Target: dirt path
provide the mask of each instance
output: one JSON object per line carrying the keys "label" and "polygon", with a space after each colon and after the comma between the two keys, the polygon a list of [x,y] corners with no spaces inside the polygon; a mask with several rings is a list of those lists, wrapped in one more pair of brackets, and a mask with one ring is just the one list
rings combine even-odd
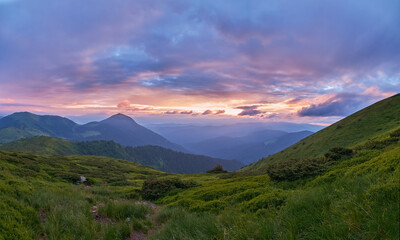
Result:
{"label": "dirt path", "polygon": [[153,228],[151,229],[146,233],[141,232],[133,231],[130,237],[125,240],[144,240],[155,231],[156,219],[156,218],[158,214],[158,209],[156,204],[150,202],[142,201],[138,201],[137,204],[143,204],[148,205],[152,208],[153,212],[152,214],[148,214],[147,216],[149,220],[153,223]]}
{"label": "dirt path", "polygon": [[[136,231],[133,230],[131,236],[125,240],[144,240],[150,235],[155,232],[156,220],[158,213],[158,208],[156,204],[150,202],[144,201],[136,201],[135,204],[140,204],[147,205],[151,207],[153,211],[153,213],[149,214],[146,216],[153,224],[153,228],[148,231],[147,233]],[[112,222],[112,219],[99,215],[98,211],[99,207],[106,205],[102,202],[96,205],[92,206],[91,211],[93,217],[96,221],[104,223],[108,222]]]}

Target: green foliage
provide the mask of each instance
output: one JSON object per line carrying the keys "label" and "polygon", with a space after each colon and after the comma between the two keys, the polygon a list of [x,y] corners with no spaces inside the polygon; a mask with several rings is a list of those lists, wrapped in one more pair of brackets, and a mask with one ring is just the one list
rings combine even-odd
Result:
{"label": "green foliage", "polygon": [[325,152],[324,157],[328,159],[328,161],[337,161],[347,157],[347,158],[351,156],[353,153],[354,152],[350,149],[345,148],[341,147],[335,147],[331,149],[326,153]]}
{"label": "green foliage", "polygon": [[[201,186],[163,197],[160,201],[167,204],[165,215],[161,215],[161,221],[164,227],[153,237],[163,239],[163,236],[181,236],[190,240],[192,236],[201,236],[205,239],[397,239],[399,230],[398,221],[399,217],[400,161],[400,142],[391,142],[383,148],[363,149],[353,151],[341,148],[332,149],[323,157],[317,159],[290,161],[285,165],[275,165],[293,168],[293,164],[305,164],[304,168],[297,166],[296,168],[302,170],[301,177],[293,182],[284,181],[278,182],[270,181],[267,175],[230,178],[203,182]],[[217,228],[212,237],[205,232],[195,227],[203,223],[203,218],[208,218],[210,223]],[[173,216],[178,213],[177,206],[179,210],[180,219],[187,217],[192,221],[198,222],[180,227],[181,222]],[[312,170],[314,166],[322,167],[311,177],[305,173]],[[388,134],[379,141],[392,137]],[[320,165],[315,164],[317,160],[321,161]],[[299,173],[292,169],[292,173]]]}
{"label": "green foliage", "polygon": [[[143,176],[163,176],[167,174],[138,165],[130,162],[102,157],[75,156],[65,157],[45,157],[26,154],[0,151],[0,239],[36,239],[40,238],[51,239],[124,239],[130,235],[132,230],[145,231],[152,225],[144,216],[151,211],[148,205],[138,205],[130,199],[139,197],[140,186],[143,182]],[[98,221],[93,215],[91,208],[104,202],[108,203],[104,207],[111,221]],[[80,180],[80,176],[85,176],[91,186],[76,185],[76,180]],[[123,214],[134,216],[130,222],[126,222]],[[114,184],[122,179],[126,182],[124,186]]]}
{"label": "green foliage", "polygon": [[143,183],[142,187],[142,191],[141,191],[143,199],[152,200],[156,200],[163,196],[167,193],[173,190],[181,189],[185,189],[197,186],[198,185],[196,182],[192,181],[183,181],[178,178],[149,178]]}
{"label": "green foliage", "polygon": [[353,152],[351,149],[337,147],[329,150],[323,157],[312,159],[292,159],[288,161],[275,163],[268,166],[266,170],[267,174],[274,180],[279,181],[292,181],[322,174],[325,170],[335,162],[341,160],[346,159],[352,156]]}

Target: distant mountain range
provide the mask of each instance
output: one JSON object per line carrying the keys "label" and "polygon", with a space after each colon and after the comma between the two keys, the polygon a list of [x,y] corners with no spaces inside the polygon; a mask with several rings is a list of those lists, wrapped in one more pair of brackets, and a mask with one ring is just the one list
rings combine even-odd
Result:
{"label": "distant mountain range", "polygon": [[178,152],[158,146],[125,147],[112,141],[88,141],[84,142],[72,141],[43,136],[35,136],[37,137],[25,138],[12,142],[0,145],[0,149],[11,151],[26,152],[35,154],[48,156],[65,155],[92,155],[109,157],[122,159],[131,161],[163,171],[173,173],[197,173],[204,172],[211,169],[217,164],[221,164],[226,170],[231,171],[236,170],[243,166],[240,162],[215,158],[199,155],[189,154]]}
{"label": "distant mountain range", "polygon": [[280,151],[306,137],[314,133],[310,131],[304,131],[289,133],[283,131],[271,130],[263,130],[254,132],[242,137],[219,137],[198,142],[184,145],[187,149],[194,151],[193,152],[219,158],[238,160],[246,165],[259,160],[262,158]]}
{"label": "distant mountain range", "polygon": [[0,144],[14,141],[23,138],[37,136],[47,136],[71,140],[81,141],[102,140],[112,140],[125,146],[137,146],[154,145],[163,147],[178,151],[186,151],[183,147],[173,143],[156,133],[138,124],[131,118],[122,114],[116,114],[102,121],[96,122],[92,122],[82,125],[77,124],[71,120],[58,116],[42,115],[37,115],[27,112],[22,112],[9,115],[0,119]]}
{"label": "distant mountain range", "polygon": [[230,137],[234,138],[250,136],[257,132],[261,133],[266,130],[279,130],[287,133],[305,131],[317,132],[323,128],[321,125],[301,124],[282,122],[255,122],[233,123],[228,123],[226,124],[207,125],[174,123],[156,124],[144,124],[144,126],[160,134],[175,143],[182,145],[204,141],[220,137]]}

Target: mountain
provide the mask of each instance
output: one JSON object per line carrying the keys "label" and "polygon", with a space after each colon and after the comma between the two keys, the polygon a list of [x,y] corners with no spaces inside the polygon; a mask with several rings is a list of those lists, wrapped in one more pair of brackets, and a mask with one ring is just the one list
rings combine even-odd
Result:
{"label": "mountain", "polygon": [[257,132],[262,133],[262,131],[270,131],[273,129],[288,132],[310,131],[315,132],[322,129],[322,127],[318,125],[289,123],[285,122],[249,122],[245,123],[226,124],[214,125],[206,125],[184,124],[147,124],[146,127],[158,133],[175,143],[185,146],[185,144],[190,144],[205,141],[216,138],[223,137],[235,138],[244,137]]}
{"label": "mountain", "polygon": [[400,93],[391,97],[378,102],[355,113],[328,127],[323,129],[291,146],[275,154],[265,158],[243,169],[243,171],[250,170],[255,170],[264,168],[269,164],[275,162],[281,162],[290,159],[311,158],[319,156],[325,153],[330,149],[334,147],[344,147],[351,148],[364,143],[390,131],[391,131],[400,125]]}
{"label": "mountain", "polygon": [[186,151],[184,148],[169,141],[160,135],[138,124],[131,118],[122,114],[117,114],[99,122],[93,122],[76,127],[75,131],[80,135],[74,140],[82,140],[86,141],[97,140],[112,140],[120,144],[127,146],[134,146],[155,145],[179,151]]}
{"label": "mountain", "polygon": [[151,167],[162,171],[174,173],[197,173],[204,172],[211,169],[218,164],[221,164],[226,170],[231,171],[236,170],[243,166],[240,162],[235,161],[220,159],[199,155],[189,154],[178,152],[158,146],[153,146],[125,147],[112,141],[88,141],[82,142],[72,141],[42,136],[25,138],[12,142],[0,145],[0,149],[12,151],[25,152],[41,155],[53,156],[58,155],[92,155],[109,157],[122,159],[136,162],[142,165]]}
{"label": "mountain", "polygon": [[15,113],[0,119],[0,143],[10,142],[25,137],[29,137],[41,135],[48,136],[63,138],[74,138],[74,129],[77,125],[76,123],[66,118],[55,116],[46,115],[44,116],[37,115],[27,112],[21,112],[19,113]]}
{"label": "mountain", "polygon": [[15,113],[0,119],[0,143],[4,143],[14,141],[24,137],[41,136],[48,136],[65,139],[72,140],[88,141],[93,140],[112,140],[126,146],[134,146],[155,145],[179,151],[186,151],[183,147],[173,143],[156,133],[138,124],[131,118],[122,114],[118,114],[114,115],[109,118],[99,122],[92,122],[84,125],[80,125],[66,118],[46,115],[42,116],[26,112]]}
{"label": "mountain", "polygon": [[288,133],[283,131],[271,130],[263,130],[259,131],[256,131],[242,137],[220,137],[199,142],[183,145],[188,149],[196,153],[226,159],[235,159],[245,164],[249,164],[269,155],[273,154],[283,149],[312,134],[310,131],[304,131],[292,133]]}

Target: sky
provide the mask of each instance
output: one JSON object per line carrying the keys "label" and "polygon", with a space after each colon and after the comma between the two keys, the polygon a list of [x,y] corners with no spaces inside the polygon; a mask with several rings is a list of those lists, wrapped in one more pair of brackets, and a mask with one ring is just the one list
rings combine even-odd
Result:
{"label": "sky", "polygon": [[79,121],[95,120],[119,112],[135,117],[157,121],[283,121],[327,125],[375,102],[400,92],[400,0],[324,0],[234,0],[134,0],[0,0],[0,115],[21,111],[69,116]]}

